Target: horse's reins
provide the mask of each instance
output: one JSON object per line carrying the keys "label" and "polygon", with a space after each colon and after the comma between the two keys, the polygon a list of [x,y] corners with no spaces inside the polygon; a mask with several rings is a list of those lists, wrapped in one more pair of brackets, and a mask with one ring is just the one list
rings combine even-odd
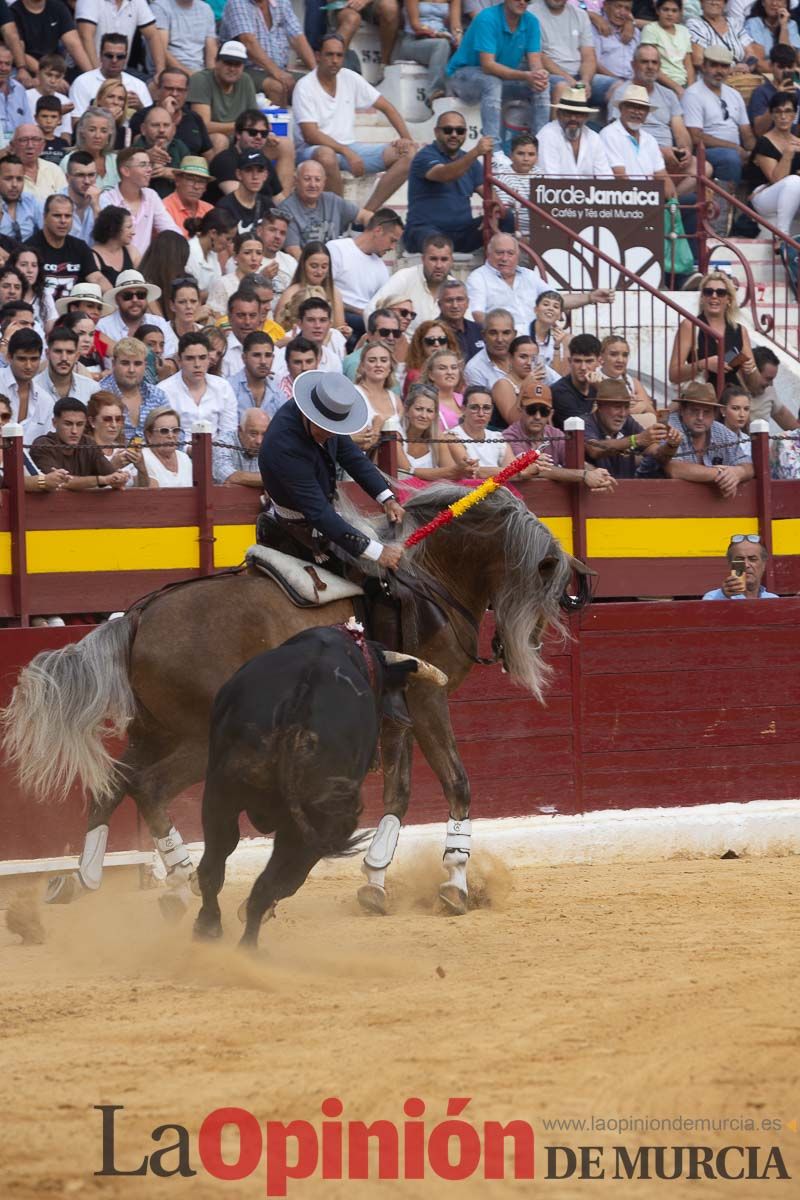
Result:
{"label": "horse's reins", "polygon": [[503,644],[497,632],[493,639],[493,657],[478,656],[465,647],[451,618],[441,605],[431,598],[431,592],[461,616],[469,625],[478,640],[480,632],[480,624],[471,611],[464,605],[442,584],[426,572],[424,586],[420,585],[415,578],[398,569],[395,574],[401,584],[416,596],[433,604],[442,614],[448,622],[461,651],[476,665],[494,665],[503,659]]}

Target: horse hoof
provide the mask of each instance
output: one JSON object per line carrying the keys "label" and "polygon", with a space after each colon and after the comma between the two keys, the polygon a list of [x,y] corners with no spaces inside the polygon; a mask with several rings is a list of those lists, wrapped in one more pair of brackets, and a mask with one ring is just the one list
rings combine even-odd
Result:
{"label": "horse hoof", "polygon": [[202,924],[198,918],[194,924],[192,934],[194,941],[215,941],[222,937],[223,931],[221,921],[214,925]]}
{"label": "horse hoof", "polygon": [[173,892],[169,892],[159,897],[159,905],[163,918],[170,923],[174,924],[180,921],[186,913],[188,909],[188,905],[180,896]]}
{"label": "horse hoof", "polygon": [[76,873],[56,876],[48,881],[45,896],[45,904],[67,904],[79,898],[85,891]]}
{"label": "horse hoof", "polygon": [[445,883],[440,887],[439,896],[447,911],[451,915],[464,915],[467,911],[467,893],[453,884]]}
{"label": "horse hoof", "polygon": [[375,884],[367,884],[359,888],[357,895],[358,902],[365,911],[372,914],[387,915],[387,899],[385,889]]}

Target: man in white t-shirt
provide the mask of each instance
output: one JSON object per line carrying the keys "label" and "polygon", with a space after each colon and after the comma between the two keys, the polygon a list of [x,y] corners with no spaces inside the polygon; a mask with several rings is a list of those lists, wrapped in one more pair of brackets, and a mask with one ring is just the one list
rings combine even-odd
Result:
{"label": "man in white t-shirt", "polygon": [[543,66],[550,74],[551,96],[554,101],[558,99],[564,88],[583,84],[588,97],[591,92],[593,79],[597,69],[597,60],[592,26],[584,5],[573,4],[563,0],[532,0],[527,10],[538,18],[541,31],[541,53]]}
{"label": "man in white t-shirt", "polygon": [[[294,90],[292,103],[297,164],[314,157],[326,170],[326,189],[339,195],[343,193],[342,169],[357,177],[384,172],[364,207],[373,213],[384,205],[407,178],[411,160],[417,149],[404,120],[396,108],[358,74],[344,68],[345,45],[340,35],[328,33],[316,54],[317,69],[299,80]],[[384,115],[399,135],[391,144],[355,142],[355,111],[372,107]]]}
{"label": "man in white t-shirt", "polygon": [[122,34],[126,40],[126,55],[123,65],[127,65],[133,39],[138,29],[148,42],[156,72],[160,72],[166,64],[162,41],[157,32],[155,17],[147,0],[81,0],[77,0],[74,11],[76,24],[87,54],[93,66],[97,68],[103,38],[106,33]]}
{"label": "man in white t-shirt", "polygon": [[365,332],[364,311],[374,295],[389,282],[389,271],[382,259],[387,252],[396,248],[403,231],[402,219],[393,210],[386,208],[375,213],[366,226],[365,231],[354,238],[346,237],[329,242],[328,247],[332,261],[333,281],[343,297],[346,321],[353,331],[352,342],[357,341]]}
{"label": "man in white t-shirt", "polygon": [[69,97],[74,106],[73,121],[78,118],[93,103],[99,89],[106,80],[113,79],[122,83],[127,93],[127,107],[133,110],[153,105],[153,99],[144,81],[123,70],[129,51],[128,39],[124,34],[106,33],[102,36],[100,50],[100,67],[78,75],[71,85]]}
{"label": "man in white t-shirt", "polygon": [[630,83],[619,98],[619,119],[604,127],[600,134],[615,177],[630,179],[659,179],[664,181],[666,198],[675,197],[675,188],[667,172],[663,154],[656,140],[643,129],[651,104],[647,89]]}

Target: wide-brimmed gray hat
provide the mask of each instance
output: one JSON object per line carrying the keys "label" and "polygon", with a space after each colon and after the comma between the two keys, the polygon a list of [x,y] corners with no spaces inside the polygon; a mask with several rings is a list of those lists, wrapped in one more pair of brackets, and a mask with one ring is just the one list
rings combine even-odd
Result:
{"label": "wide-brimmed gray hat", "polygon": [[334,372],[308,371],[297,376],[293,385],[294,402],[303,414],[315,424],[333,434],[350,434],[360,431],[368,423],[369,415],[366,401],[354,384],[342,374]]}

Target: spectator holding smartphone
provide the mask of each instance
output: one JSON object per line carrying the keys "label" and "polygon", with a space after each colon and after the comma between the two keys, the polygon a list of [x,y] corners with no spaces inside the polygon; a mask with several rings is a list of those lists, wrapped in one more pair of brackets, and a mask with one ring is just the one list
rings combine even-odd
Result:
{"label": "spectator holding smartphone", "polygon": [[720,588],[709,591],[703,596],[704,600],[758,599],[779,598],[776,594],[766,590],[761,582],[766,568],[768,556],[758,534],[734,534],[726,551],[729,571]]}

